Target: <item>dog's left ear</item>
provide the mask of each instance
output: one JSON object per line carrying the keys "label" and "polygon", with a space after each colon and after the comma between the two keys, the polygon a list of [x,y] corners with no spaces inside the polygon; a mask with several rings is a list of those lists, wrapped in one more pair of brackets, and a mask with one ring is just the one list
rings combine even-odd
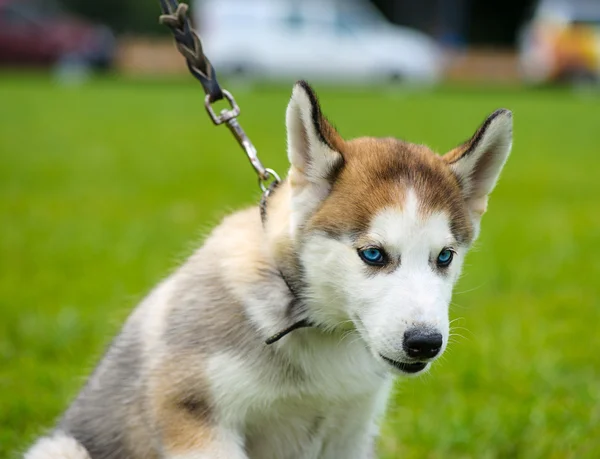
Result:
{"label": "dog's left ear", "polygon": [[466,202],[477,228],[481,217],[486,210],[488,197],[497,182],[498,178],[511,150],[512,142],[512,113],[505,109],[499,109],[489,116],[469,141],[447,153],[443,157],[459,181]]}
{"label": "dog's left ear", "polygon": [[335,129],[323,115],[316,95],[312,88],[303,80],[295,84],[287,110],[286,118],[288,145],[288,157],[291,165],[289,177],[292,193],[293,226],[297,227],[302,225],[328,195],[335,179],[343,166],[344,161],[341,151],[344,142]]}

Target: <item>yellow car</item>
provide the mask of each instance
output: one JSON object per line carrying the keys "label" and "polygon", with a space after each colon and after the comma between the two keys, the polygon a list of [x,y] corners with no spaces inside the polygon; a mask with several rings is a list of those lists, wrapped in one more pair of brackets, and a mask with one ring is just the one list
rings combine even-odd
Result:
{"label": "yellow car", "polygon": [[521,39],[520,63],[524,78],[529,82],[537,83],[561,81],[574,82],[600,82],[600,2],[592,0],[542,0],[538,5],[533,19],[524,29]]}

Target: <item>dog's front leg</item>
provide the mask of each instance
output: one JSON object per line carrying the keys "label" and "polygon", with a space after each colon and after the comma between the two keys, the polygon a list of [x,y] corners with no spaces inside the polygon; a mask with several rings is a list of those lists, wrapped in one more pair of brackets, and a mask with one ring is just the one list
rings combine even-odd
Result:
{"label": "dog's front leg", "polygon": [[350,459],[377,459],[375,444],[379,431],[378,423],[383,414],[390,393],[392,381],[388,378],[377,392],[356,399],[350,404],[343,406],[337,413],[335,424],[337,427],[331,436],[325,440],[319,459],[335,459],[339,458]]}
{"label": "dog's front leg", "polygon": [[363,431],[357,432],[351,436],[341,436],[333,441],[328,443],[319,457],[319,459],[334,459],[338,458],[351,459],[377,459],[376,446],[376,437],[366,425]]}

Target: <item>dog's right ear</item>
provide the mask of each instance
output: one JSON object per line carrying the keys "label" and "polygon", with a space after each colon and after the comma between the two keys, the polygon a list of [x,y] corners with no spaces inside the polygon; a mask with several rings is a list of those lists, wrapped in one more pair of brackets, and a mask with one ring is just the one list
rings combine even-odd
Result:
{"label": "dog's right ear", "polygon": [[493,190],[510,152],[512,144],[512,113],[505,109],[499,109],[489,116],[469,141],[447,153],[443,157],[458,180],[475,229],[475,236],[477,236],[481,218],[487,207],[488,196]]}
{"label": "dog's right ear", "polygon": [[345,163],[341,151],[343,140],[334,128],[322,114],[316,94],[306,82],[300,81],[294,87],[291,99],[287,108],[286,117],[288,148],[288,157],[291,164],[289,178],[292,194],[292,224],[295,229],[302,225],[328,195],[334,180]]}

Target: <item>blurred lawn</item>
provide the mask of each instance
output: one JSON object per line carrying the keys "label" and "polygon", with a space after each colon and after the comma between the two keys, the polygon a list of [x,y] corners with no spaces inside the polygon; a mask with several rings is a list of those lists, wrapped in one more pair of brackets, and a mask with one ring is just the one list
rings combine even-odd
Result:
{"label": "blurred lawn", "polygon": [[[22,449],[63,411],[132,307],[158,281],[190,252],[206,231],[227,211],[254,202],[258,197],[255,177],[226,128],[214,128],[204,113],[200,87],[189,80],[162,83],[98,80],[79,88],[60,88],[41,77],[0,76],[0,458]],[[320,89],[324,110],[346,136],[394,135],[444,151],[470,136],[487,114],[503,105],[515,113],[515,148],[484,221],[478,248],[470,256],[454,299],[453,317],[458,318],[455,342],[429,375],[402,383],[388,417],[381,443],[385,458],[515,457],[528,458],[600,457],[600,200],[600,98],[584,98],[564,92],[443,88],[434,92],[412,94]],[[233,87],[243,111],[241,122],[261,152],[264,162],[282,172],[285,168],[284,112],[290,88],[263,88],[247,93]]]}

